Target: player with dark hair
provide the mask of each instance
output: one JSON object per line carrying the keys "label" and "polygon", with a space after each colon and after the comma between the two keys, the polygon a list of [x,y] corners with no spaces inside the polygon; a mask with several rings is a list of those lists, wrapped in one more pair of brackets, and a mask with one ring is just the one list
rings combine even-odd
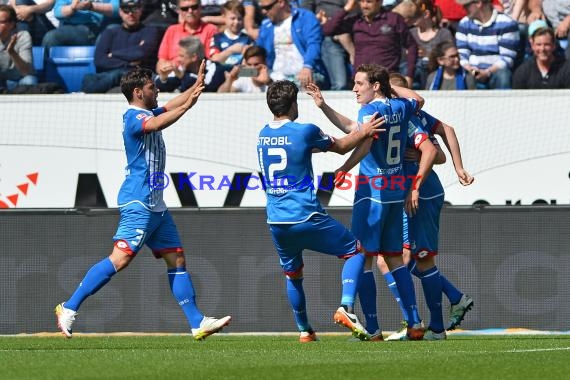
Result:
{"label": "player with dark hair", "polygon": [[314,124],[304,124],[295,122],[298,116],[297,87],[292,81],[278,81],[269,86],[266,96],[268,106],[275,117],[260,132],[257,147],[259,162],[266,183],[267,209],[267,222],[286,277],[287,293],[300,334],[299,342],[303,343],[318,340],[307,315],[305,293],[303,287],[303,250],[308,249],[345,259],[342,275],[342,296],[340,305],[333,317],[335,322],[349,328],[358,339],[366,340],[370,338],[352,310],[365,258],[354,235],[341,224],[327,214],[316,197],[311,159],[313,153],[327,151],[345,154],[366,138],[382,132],[383,118],[376,119],[374,114],[357,130],[340,139],[336,139],[326,134]]}
{"label": "player with dark hair", "polygon": [[109,256],[91,267],[69,300],[58,305],[55,309],[58,327],[67,338],[72,338],[72,326],[80,306],[85,299],[99,290],[118,272],[126,268],[145,244],[150,248],[156,258],[163,258],[166,263],[169,283],[173,295],[185,314],[190,325],[192,334],[196,340],[203,340],[208,336],[219,331],[231,321],[230,315],[219,319],[204,316],[196,305],[194,288],[189,274],[186,269],[186,263],[183,249],[176,227],[163,199],[163,190],[164,186],[162,174],[165,169],[166,150],[161,131],[178,121],[197,101],[204,88],[204,62],[201,64],[196,83],[186,91],[171,100],[163,107],[158,108],[157,101],[158,90],[152,78],[153,74],[151,70],[138,68],[126,73],[121,80],[121,90],[130,105],[123,115],[123,137],[127,159],[126,176],[118,195],[118,204],[120,212],[119,226],[114,237],[114,248]]}
{"label": "player with dark hair", "polygon": [[[451,330],[460,324],[466,312],[471,309],[474,303],[470,297],[462,293],[440,273],[435,263],[435,257],[438,253],[439,227],[439,219],[444,199],[444,189],[436,173],[432,173],[427,179],[420,190],[420,206],[417,213],[412,216],[404,215],[404,255],[411,273],[421,280],[425,298],[431,315],[429,326],[423,340],[439,340],[446,339],[446,329]],[[412,120],[413,124],[418,125],[428,132],[432,141],[439,147],[434,135],[441,136],[451,155],[460,183],[465,186],[470,185],[475,179],[464,169],[458,141],[453,128],[430,115],[421,109]],[[408,149],[405,155],[404,168],[406,175],[414,175],[417,170],[418,153]],[[451,306],[448,326],[444,325],[441,307],[441,296],[442,292],[449,298]],[[391,82],[401,83],[402,78],[398,78],[397,74],[393,74]],[[404,334],[394,334],[393,339],[405,339]]]}
{"label": "player with dark hair", "polygon": [[[424,332],[417,310],[415,291],[410,274],[403,262],[402,253],[402,213],[405,197],[402,162],[407,139],[412,138],[416,147],[422,151],[420,166],[414,185],[419,188],[430,171],[437,152],[427,137],[426,133],[408,128],[410,118],[423,104],[423,98],[411,90],[390,85],[388,70],[376,64],[366,64],[358,67],[355,77],[354,91],[358,103],[362,105],[358,117],[358,123],[367,121],[374,112],[385,117],[387,132],[374,139],[370,139],[356,149],[344,165],[337,170],[336,183],[343,182],[343,175],[360,162],[359,178],[363,177],[375,180],[356,187],[352,224],[355,236],[360,239],[368,257],[382,254],[394,278],[407,315],[407,336],[413,340],[422,339]],[[325,103],[318,88],[311,86],[309,90],[317,105],[336,126],[346,132],[353,130],[357,123],[338,113]],[[370,277],[363,274],[359,288],[360,297],[363,298],[362,293],[375,294],[375,282],[369,282]],[[418,205],[418,191],[409,193],[405,203],[408,212],[416,212]],[[367,326],[373,340],[383,340],[379,326]],[[368,322],[377,324],[376,312],[362,307]],[[371,266],[372,259],[368,258],[366,266]]]}

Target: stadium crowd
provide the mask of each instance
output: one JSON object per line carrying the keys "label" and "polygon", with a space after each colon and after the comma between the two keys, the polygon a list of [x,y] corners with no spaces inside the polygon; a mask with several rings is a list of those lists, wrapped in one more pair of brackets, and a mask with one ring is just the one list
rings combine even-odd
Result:
{"label": "stadium crowd", "polygon": [[[360,64],[375,63],[402,74],[412,88],[434,90],[570,88],[570,51],[567,47],[570,36],[570,0],[238,0],[0,0],[0,93],[20,93],[37,88],[40,82],[49,81],[36,69],[50,62],[50,49],[61,46],[94,46],[92,72],[65,75],[80,75],[81,91],[87,93],[118,92],[120,76],[136,66],[152,69],[160,91],[174,92],[183,91],[195,82],[199,62],[206,57],[206,92],[261,92],[273,81],[288,79],[302,87],[315,82],[321,89],[340,90],[351,89],[354,71]],[[43,47],[43,55],[32,54],[34,47]]]}

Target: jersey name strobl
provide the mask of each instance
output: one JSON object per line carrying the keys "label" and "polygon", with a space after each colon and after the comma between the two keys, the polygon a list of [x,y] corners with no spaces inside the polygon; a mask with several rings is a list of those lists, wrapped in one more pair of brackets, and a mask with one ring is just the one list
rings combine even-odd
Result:
{"label": "jersey name strobl", "polygon": [[289,140],[289,136],[275,136],[271,137],[259,137],[258,140],[258,146],[269,146],[288,145],[292,145],[292,144]]}

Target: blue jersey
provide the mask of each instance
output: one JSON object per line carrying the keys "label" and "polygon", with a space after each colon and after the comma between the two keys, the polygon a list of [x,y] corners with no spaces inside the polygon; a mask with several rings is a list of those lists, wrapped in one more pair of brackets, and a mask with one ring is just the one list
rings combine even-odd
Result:
{"label": "blue jersey", "polygon": [[[226,31],[216,34],[213,38],[211,44],[211,51],[210,55],[220,52],[226,49],[232,45],[238,43],[245,45],[249,45],[255,43],[246,33],[242,32],[238,35],[233,38],[228,35]],[[241,53],[234,53],[229,56],[223,64],[231,66],[237,65],[241,63],[243,57]]]}
{"label": "blue jersey", "polygon": [[163,211],[167,209],[163,199],[164,175],[166,152],[165,145],[160,131],[145,133],[145,125],[148,120],[164,112],[164,108],[148,110],[132,106],[123,113],[123,137],[127,159],[127,165],[125,169],[126,176],[118,195],[118,206],[122,207],[134,203],[139,203],[151,211]]}
{"label": "blue jersey", "polygon": [[326,214],[317,197],[313,182],[312,151],[315,148],[321,151],[327,151],[334,142],[334,138],[325,134],[317,125],[296,123],[289,120],[268,123],[260,132],[257,145],[259,164],[264,177],[267,204],[266,208],[269,224],[292,224],[304,222],[315,214]]}
{"label": "blue jersey", "polygon": [[[434,132],[441,123],[440,121],[421,109],[418,113],[411,118],[411,124],[429,133],[430,141],[435,145],[439,145],[434,135]],[[435,171],[432,171],[427,178],[422,184],[419,196],[423,199],[431,199],[443,196],[444,194],[444,189]],[[414,176],[418,173],[419,165],[417,161],[404,161],[404,171],[406,176]],[[406,187],[408,190],[411,185],[411,180],[406,182]]]}
{"label": "blue jersey", "polygon": [[417,101],[412,99],[393,98],[395,99],[376,99],[360,108],[357,122],[362,123],[369,121],[374,113],[378,112],[378,117],[383,116],[386,122],[383,127],[386,131],[379,134],[372,144],[370,151],[360,162],[360,171],[359,175],[367,178],[370,185],[358,186],[355,193],[355,203],[363,199],[369,198],[377,202],[397,202],[403,200],[405,194],[404,187],[403,156],[408,137],[408,125],[411,117],[416,111],[418,107]]}

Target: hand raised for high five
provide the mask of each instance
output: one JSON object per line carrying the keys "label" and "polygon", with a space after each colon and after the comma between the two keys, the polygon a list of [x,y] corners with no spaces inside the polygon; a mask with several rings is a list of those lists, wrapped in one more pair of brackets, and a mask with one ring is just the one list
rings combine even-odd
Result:
{"label": "hand raised for high five", "polygon": [[307,92],[306,93],[313,98],[314,101],[317,107],[322,108],[325,103],[324,98],[320,89],[317,85],[313,83],[309,83],[306,87]]}

